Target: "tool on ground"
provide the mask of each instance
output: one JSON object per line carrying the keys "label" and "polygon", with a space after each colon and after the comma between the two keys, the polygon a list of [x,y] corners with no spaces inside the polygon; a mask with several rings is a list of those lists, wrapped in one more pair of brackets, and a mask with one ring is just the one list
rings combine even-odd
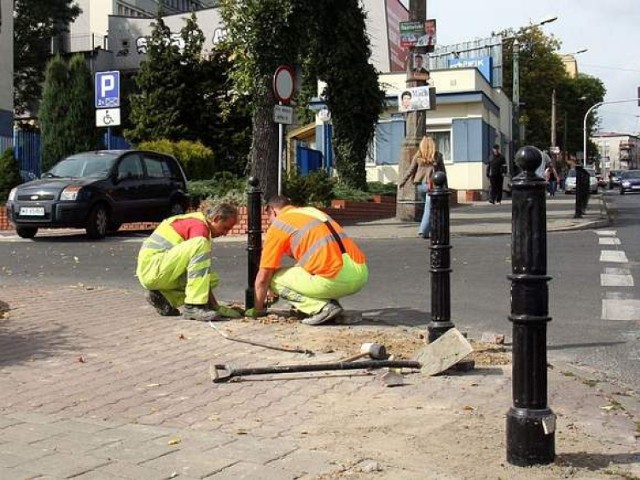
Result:
{"label": "tool on ground", "polygon": [[389,359],[389,355],[387,354],[385,346],[381,344],[377,343],[363,343],[360,349],[360,353],[354,355],[341,360],[341,362],[351,362],[359,359],[368,356],[372,359],[377,360],[385,360]]}
{"label": "tool on ground", "polygon": [[221,330],[217,328],[213,322],[209,322],[210,326],[216,331],[224,338],[231,341],[247,344],[263,348],[285,352],[298,353],[304,354],[309,356],[313,356],[316,354],[312,351],[307,349],[293,348],[282,347],[248,340],[231,336],[227,334]]}
{"label": "tool on ground", "polygon": [[235,377],[254,375],[308,372],[363,369],[394,368],[403,368],[420,369],[421,365],[419,361],[401,360],[368,360],[370,361],[354,362],[322,363],[318,364],[282,365],[263,367],[242,368],[236,369],[229,365],[215,365],[211,372],[213,383],[223,383],[228,381]]}

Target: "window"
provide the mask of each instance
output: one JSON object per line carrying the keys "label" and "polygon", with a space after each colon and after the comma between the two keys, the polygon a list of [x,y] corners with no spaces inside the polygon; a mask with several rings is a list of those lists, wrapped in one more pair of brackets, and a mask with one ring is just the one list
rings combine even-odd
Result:
{"label": "window", "polygon": [[451,130],[440,130],[438,131],[428,131],[427,134],[433,137],[436,145],[436,149],[442,154],[445,162],[452,162],[451,137]]}
{"label": "window", "polygon": [[145,156],[144,161],[147,172],[148,178],[170,178],[171,176],[170,168],[167,164],[166,160],[158,157]]}
{"label": "window", "polygon": [[397,165],[400,159],[402,143],[404,139],[404,119],[400,118],[387,121],[377,123],[372,148],[366,159],[366,165]]}
{"label": "window", "polygon": [[128,155],[122,159],[118,167],[118,179],[120,180],[125,179],[138,180],[143,178],[143,172],[141,163],[138,155]]}

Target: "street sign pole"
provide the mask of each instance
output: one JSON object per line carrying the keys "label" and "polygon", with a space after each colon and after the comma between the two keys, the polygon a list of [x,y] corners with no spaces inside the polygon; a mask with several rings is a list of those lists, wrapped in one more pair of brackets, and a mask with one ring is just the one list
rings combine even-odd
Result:
{"label": "street sign pole", "polygon": [[[288,105],[294,93],[295,85],[295,76],[292,68],[285,65],[281,65],[275,70],[273,81],[273,90],[275,95],[279,102],[278,106],[282,108],[283,104]],[[282,174],[284,162],[283,158],[284,152],[283,144],[284,128],[284,121],[277,118],[278,128],[278,195],[282,194]],[[277,111],[279,116],[282,112]]]}
{"label": "street sign pole", "polygon": [[[282,185],[283,159],[283,146],[284,124],[279,122],[278,127],[278,191],[278,195],[282,195]],[[279,105],[282,105],[282,102],[279,102]]]}

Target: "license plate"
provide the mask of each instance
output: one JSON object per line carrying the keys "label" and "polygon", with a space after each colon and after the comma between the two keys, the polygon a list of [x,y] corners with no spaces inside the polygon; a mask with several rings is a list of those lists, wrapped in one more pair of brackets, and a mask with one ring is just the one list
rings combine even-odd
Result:
{"label": "license plate", "polygon": [[45,214],[44,207],[21,207],[20,210],[20,216],[44,216]]}

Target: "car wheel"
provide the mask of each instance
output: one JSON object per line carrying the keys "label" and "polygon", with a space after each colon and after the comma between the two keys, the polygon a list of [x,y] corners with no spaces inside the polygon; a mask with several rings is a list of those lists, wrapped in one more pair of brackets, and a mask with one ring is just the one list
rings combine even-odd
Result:
{"label": "car wheel", "polygon": [[111,232],[117,232],[122,225],[122,223],[118,222],[112,222],[109,224],[108,231]]}
{"label": "car wheel", "polygon": [[185,213],[185,211],[183,205],[177,202],[175,202],[170,206],[169,216],[181,215]]}
{"label": "car wheel", "polygon": [[88,236],[93,239],[101,239],[105,237],[107,233],[109,224],[109,215],[104,205],[95,205],[89,215],[86,226],[86,231]]}
{"label": "car wheel", "polygon": [[34,238],[38,232],[38,228],[34,227],[23,227],[17,226],[16,229],[17,234],[22,238],[29,239]]}

